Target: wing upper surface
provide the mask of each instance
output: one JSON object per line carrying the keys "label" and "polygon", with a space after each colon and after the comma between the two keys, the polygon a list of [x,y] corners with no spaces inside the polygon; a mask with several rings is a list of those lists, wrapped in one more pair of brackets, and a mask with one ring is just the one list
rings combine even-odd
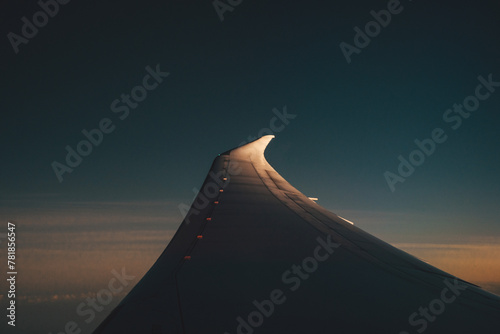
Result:
{"label": "wing upper surface", "polygon": [[[154,265],[129,294],[98,328],[94,333],[240,333],[319,333],[384,333],[415,332],[425,326],[426,333],[498,333],[499,298],[436,268],[374,237],[313,202],[292,186],[269,165],[264,156],[264,150],[274,136],[264,136],[256,141],[221,154],[215,159],[200,192],[172,240]],[[419,314],[419,308],[433,304],[444,307],[428,317]],[[416,312],[417,316],[410,323],[410,318]]]}

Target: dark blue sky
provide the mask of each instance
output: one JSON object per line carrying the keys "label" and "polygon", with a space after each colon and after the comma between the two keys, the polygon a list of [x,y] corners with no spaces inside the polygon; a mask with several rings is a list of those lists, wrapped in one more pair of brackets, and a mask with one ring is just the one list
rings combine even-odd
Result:
{"label": "dark blue sky", "polygon": [[[270,126],[274,108],[295,115],[267,148],[266,158],[285,179],[308,196],[320,197],[319,203],[363,228],[390,241],[455,237],[455,241],[470,235],[500,237],[499,210],[500,191],[499,124],[500,86],[454,131],[443,119],[444,112],[475,93],[479,75],[500,83],[500,7],[497,2],[413,1],[403,0],[390,21],[348,64],[339,46],[342,42],[354,45],[355,27],[363,29],[373,18],[369,11],[387,9],[388,1],[305,1],[243,1],[220,20],[211,1],[130,2],[72,1],[59,7],[59,12],[15,53],[7,33],[21,34],[23,15],[31,20],[40,7],[33,1],[11,1],[0,4],[2,41],[1,90],[2,121],[0,127],[2,157],[0,187],[1,219],[28,220],[43,210],[66,210],[66,203],[98,203],[158,201],[167,203],[166,219],[180,222],[182,218],[176,203],[191,203],[194,188],[200,186],[216,154],[230,149]],[[393,193],[384,178],[384,171],[397,172],[400,154],[407,159],[416,147],[413,140],[429,138],[434,128],[442,128],[448,138],[402,183],[397,183]],[[84,137],[82,130],[92,130],[108,117],[114,128],[88,156],[60,183],[51,165],[54,161],[64,163],[67,144],[74,149]],[[148,67],[170,73],[122,121],[109,105],[142,83]],[[34,233],[44,230],[44,222],[38,218],[23,223]],[[109,229],[117,229],[119,218],[118,210]]]}
{"label": "dark blue sky", "polygon": [[[462,4],[452,2],[436,4],[424,1],[400,2],[400,14],[393,14],[390,22],[348,65],[339,46],[342,41],[353,45],[354,27],[362,27],[373,19],[369,11],[387,9],[387,1],[344,3],[274,1],[270,3],[243,2],[232,11],[225,12],[222,23],[210,2],[125,3],[111,4],[92,1],[61,4],[58,12],[28,43],[20,45],[16,55],[7,38],[3,42],[2,99],[3,119],[1,132],[4,157],[2,167],[2,198],[49,194],[73,200],[123,200],[170,198],[185,201],[191,199],[191,188],[200,184],[215,154],[237,145],[269,124],[274,107],[298,115],[270,146],[267,159],[299,189],[319,196],[323,204],[335,209],[368,208],[372,210],[451,208],[474,211],[479,205],[493,211],[498,201],[499,169],[498,148],[499,92],[494,93],[454,132],[442,121],[444,111],[474,92],[478,76],[491,74],[500,82],[498,5],[493,2]],[[435,127],[443,127],[450,137],[392,194],[383,176],[384,171],[396,172],[399,154],[408,156],[415,147],[412,140],[428,138]],[[50,164],[54,161],[64,162],[66,144],[74,148],[83,137],[81,130],[96,128],[102,118],[110,118],[116,127],[71,174],[66,174],[60,184]],[[147,66],[157,66],[171,74],[122,120],[110,108],[111,102],[141,83]],[[2,31],[21,34],[22,16],[30,17],[40,9],[38,5],[25,3],[3,5]]]}

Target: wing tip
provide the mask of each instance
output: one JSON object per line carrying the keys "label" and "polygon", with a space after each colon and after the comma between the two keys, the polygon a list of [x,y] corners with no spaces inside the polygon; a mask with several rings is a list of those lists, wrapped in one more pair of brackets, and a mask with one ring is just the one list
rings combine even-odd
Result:
{"label": "wing tip", "polygon": [[263,154],[270,141],[275,138],[275,135],[271,134],[269,135],[265,135],[252,141],[248,143],[244,142],[239,146],[224,152],[218,155],[228,155],[232,153],[240,153],[247,154],[250,152]]}

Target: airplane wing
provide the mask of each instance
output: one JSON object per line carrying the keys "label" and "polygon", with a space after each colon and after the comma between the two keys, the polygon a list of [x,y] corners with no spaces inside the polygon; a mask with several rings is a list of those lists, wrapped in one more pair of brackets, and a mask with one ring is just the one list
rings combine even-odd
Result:
{"label": "airplane wing", "polygon": [[380,240],[358,228],[350,222],[326,210],[293,187],[270,166],[264,157],[265,148],[274,136],[265,136],[255,141],[223,153],[216,157],[199,193],[175,235],[151,269],[93,333],[149,333],[182,334],[217,333],[223,334],[280,333],[386,333],[401,334],[424,333],[500,333],[500,298],[434,267]]}

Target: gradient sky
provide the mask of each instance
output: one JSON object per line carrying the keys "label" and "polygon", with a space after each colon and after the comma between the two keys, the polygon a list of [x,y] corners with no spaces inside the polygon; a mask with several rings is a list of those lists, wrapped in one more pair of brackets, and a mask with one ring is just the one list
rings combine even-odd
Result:
{"label": "gradient sky", "polygon": [[[499,110],[500,88],[491,94],[455,131],[443,119],[444,112],[474,93],[480,75],[500,82],[500,6],[494,1],[462,3],[405,0],[389,24],[347,63],[339,45],[343,42],[354,45],[355,28],[374,20],[369,11],[387,9],[387,1],[302,2],[280,1],[266,2],[244,1],[219,19],[211,1],[119,2],[111,4],[96,1],[76,2],[60,5],[59,12],[15,53],[6,35],[10,32],[21,34],[23,15],[30,19],[41,8],[33,1],[5,1],[0,4],[2,43],[0,50],[2,72],[0,141],[3,154],[0,183],[0,216],[5,233],[8,219],[18,223],[20,323],[25,333],[40,331],[58,333],[73,317],[87,333],[99,323],[98,319],[86,325],[74,310],[81,301],[107,286],[112,270],[124,267],[135,277],[134,285],[163,250],[183,218],[178,204],[191,204],[194,187],[200,187],[215,156],[261,133],[275,116],[273,109],[295,115],[267,148],[266,159],[287,180],[306,195],[320,198],[318,203],[353,222],[361,228],[453,274],[500,294],[500,206]],[[397,172],[399,155],[406,157],[416,148],[413,140],[429,138],[433,129],[442,127],[448,138],[392,193],[384,177],[385,171]],[[54,160],[64,164],[67,144],[74,149],[84,137],[81,131],[95,129],[103,118],[110,118],[115,128],[61,183],[50,166]],[[123,120],[111,110],[111,103],[142,83],[147,67],[171,73]],[[131,286],[98,315],[104,317]],[[1,243],[1,256],[5,259],[5,243]]]}

